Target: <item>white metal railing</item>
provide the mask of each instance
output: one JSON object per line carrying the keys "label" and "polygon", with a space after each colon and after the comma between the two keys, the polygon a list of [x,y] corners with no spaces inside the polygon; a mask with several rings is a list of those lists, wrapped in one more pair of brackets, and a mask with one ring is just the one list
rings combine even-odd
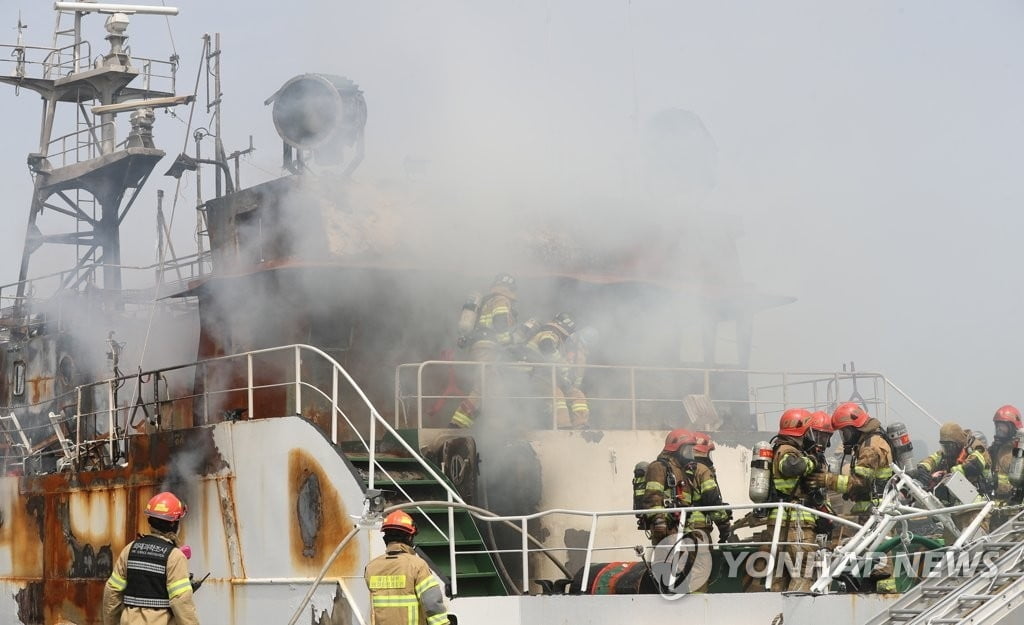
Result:
{"label": "white metal railing", "polygon": [[940,422],[882,374],[871,372],[782,372],[713,368],[583,365],[524,362],[482,362],[434,360],[397,366],[395,378],[395,423],[407,422],[422,428],[436,406],[444,402],[463,400],[475,394],[480,412],[501,411],[503,402],[531,402],[535,412],[547,411],[536,425],[556,428],[555,407],[565,370],[582,371],[592,424],[602,429],[661,429],[670,423],[678,423],[688,395],[706,395],[719,415],[728,414],[746,424],[755,419],[759,430],[773,430],[781,413],[792,406],[829,410],[852,398],[863,403],[870,412],[884,422],[903,420],[916,427]]}
{"label": "white metal railing", "polygon": [[[585,590],[588,586],[591,565],[597,552],[638,552],[636,543],[597,547],[601,520],[646,513],[651,510],[619,510],[591,511],[567,509],[551,509],[531,514],[498,516],[476,507],[462,504],[446,504],[465,509],[482,523],[514,523],[521,533],[521,544],[518,549],[460,550],[457,555],[487,554],[496,557],[507,553],[517,554],[521,560],[521,589],[528,589],[531,575],[530,556],[544,552],[584,552],[584,562],[581,572],[580,588]],[[847,519],[794,503],[776,502],[771,503],[668,508],[658,511],[679,514],[679,527],[684,527],[689,513],[722,510],[736,511],[757,509],[801,511],[853,529],[857,532],[833,553],[816,544],[824,563],[815,586],[815,592],[826,592],[835,572],[850,564],[851,560],[878,556],[874,552],[884,540],[902,535],[897,526],[906,521],[945,517],[952,513],[976,510],[980,512],[963,531],[955,543],[942,550],[955,551],[966,548],[992,507],[991,501],[928,510],[904,505],[876,511],[874,522],[861,525]],[[571,516],[589,519],[587,547],[529,547],[527,526],[530,521],[555,516]],[[728,546],[768,547],[765,575],[765,589],[770,591],[774,582],[780,546],[796,544],[812,547],[812,543],[794,543],[784,540],[781,532],[785,514],[776,513],[774,521],[767,521],[773,535],[770,542],[743,541],[727,543]],[[446,505],[445,502],[420,502],[416,505]],[[714,550],[715,545],[709,542],[697,544]],[[402,504],[393,508],[409,507],[414,504]],[[452,580],[457,576],[453,567]],[[829,567],[830,559],[836,563]]]}
{"label": "white metal railing", "polygon": [[[387,485],[412,502],[413,498],[385,469],[377,456],[378,434],[391,436],[445,492],[448,503],[464,503],[462,498],[435,469],[381,416],[355,381],[331,356],[319,349],[308,345],[289,345],[224,356],[83,385],[57,399],[15,409],[23,412],[53,409],[55,413],[45,425],[33,426],[42,429],[67,428],[74,431],[58,432],[57,439],[64,437],[68,440],[50,453],[65,458],[69,467],[79,471],[83,465],[83,456],[101,447],[107,463],[112,464],[122,457],[132,435],[143,432],[143,416],[148,415],[152,428],[165,429],[163,410],[172,402],[191,403],[192,413],[204,423],[218,422],[226,417],[251,419],[282,416],[286,414],[307,415],[328,435],[333,444],[342,443],[341,431],[344,426],[351,437],[345,440],[358,441],[368,454],[368,490]],[[286,401],[284,412],[263,406],[257,396],[268,391],[283,393]],[[448,527],[441,527],[428,516],[423,515],[446,540],[451,534],[455,519],[449,508]],[[178,392],[171,390],[179,386],[189,388],[194,381],[201,387],[194,392]],[[323,408],[328,412],[329,424],[323,424],[316,413]],[[449,553],[454,570],[454,543]],[[238,410],[237,401],[243,398],[244,409]],[[223,409],[236,409],[236,413],[225,415]]]}
{"label": "white metal railing", "polygon": [[[123,280],[127,285],[143,281],[151,285],[153,274],[157,277],[158,290],[155,296],[153,286],[137,290],[127,287],[119,292],[117,301],[128,305],[129,311],[133,305],[147,311],[153,306],[156,299],[186,288],[189,282],[201,276],[201,260],[196,253],[160,263],[142,266],[96,263],[43,275],[18,282],[0,285],[0,319],[12,319],[30,310],[35,314],[35,318],[26,318],[23,325],[31,326],[54,320],[63,327],[63,310],[66,305],[77,306],[75,302],[58,301],[52,305],[54,295],[93,288],[93,282],[90,277],[109,267],[117,267],[123,271]],[[20,298],[17,294],[20,286],[26,294]],[[60,287],[78,282],[74,289]],[[158,303],[167,306],[167,300]]]}
{"label": "white metal railing", "polygon": [[[78,42],[59,47],[2,44],[0,48],[0,73],[21,78],[59,79],[100,66],[103,59],[102,54],[93,56],[90,42],[84,39]],[[175,93],[178,62],[173,59],[165,60],[140,57],[129,54],[129,65],[137,70],[143,83],[137,88],[145,92]]]}

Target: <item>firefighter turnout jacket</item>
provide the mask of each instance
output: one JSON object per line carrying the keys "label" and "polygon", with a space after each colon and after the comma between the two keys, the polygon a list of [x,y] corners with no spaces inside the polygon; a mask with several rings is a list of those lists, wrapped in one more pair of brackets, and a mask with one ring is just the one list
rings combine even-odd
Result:
{"label": "firefighter turnout jacket", "polygon": [[683,482],[684,478],[683,470],[673,453],[664,452],[658,455],[656,460],[648,465],[646,476],[646,487],[643,499],[644,508],[653,511],[649,516],[650,523],[662,517],[671,527],[675,522],[674,518],[662,511],[668,507],[675,507],[675,492],[677,485]]}
{"label": "firefighter turnout jacket", "polygon": [[[677,488],[677,497],[680,506],[708,506],[721,505],[723,500],[714,469],[698,459],[684,466],[684,479]],[[699,511],[687,512],[685,531],[700,530],[710,533],[712,524],[721,524],[730,521],[730,512],[726,510],[718,510],[709,512]]]}
{"label": "firefighter turnout jacket", "polygon": [[392,542],[387,545],[385,554],[374,559],[366,567],[364,576],[371,595],[371,625],[450,625],[440,583],[425,561],[417,555],[412,547],[400,542]]}
{"label": "firefighter turnout jacket", "polygon": [[1014,490],[1013,485],[1010,481],[1008,472],[1011,464],[1014,444],[1012,439],[1005,441],[996,440],[989,448],[988,452],[992,463],[991,466],[992,474],[995,480],[994,491],[994,499],[1002,501],[1009,500]]}
{"label": "firefighter turnout jacket", "polygon": [[872,417],[863,427],[860,442],[852,449],[850,471],[848,475],[825,474],[825,487],[841,494],[844,498],[855,502],[850,511],[854,515],[866,515],[872,506],[878,504],[885,486],[893,474],[891,466],[893,459],[891,447],[882,434],[880,421]]}
{"label": "firefighter turnout jacket", "polygon": [[512,342],[512,333],[518,324],[517,312],[515,307],[516,295],[511,291],[502,287],[494,287],[481,303],[480,310],[475,329],[476,339],[493,341],[501,346],[509,346]]}
{"label": "firefighter turnout jacket", "polygon": [[961,473],[977,488],[979,495],[979,500],[989,492],[989,485],[992,475],[992,462],[990,456],[983,446],[970,444],[956,458],[947,457],[941,448],[921,461],[918,465],[918,469],[932,473],[943,471]]}
{"label": "firefighter turnout jacket", "polygon": [[[809,490],[804,480],[819,469],[813,457],[805,452],[797,442],[788,437],[781,437],[775,448],[772,469],[772,479],[775,501],[780,501],[804,504]],[[816,517],[808,511],[785,509],[783,513],[783,521],[806,523],[813,526]],[[769,522],[774,522],[779,509],[772,509],[769,515]]]}
{"label": "firefighter turnout jacket", "polygon": [[104,587],[103,606],[103,625],[198,625],[199,621],[193,601],[193,594],[186,557],[177,546],[177,535],[153,530],[150,534],[134,541],[123,549],[114,564],[112,573]]}

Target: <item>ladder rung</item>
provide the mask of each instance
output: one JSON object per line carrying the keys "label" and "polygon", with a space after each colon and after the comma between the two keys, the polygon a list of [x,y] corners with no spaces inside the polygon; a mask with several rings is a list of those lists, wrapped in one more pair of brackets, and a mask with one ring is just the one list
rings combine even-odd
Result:
{"label": "ladder rung", "polygon": [[924,610],[918,609],[907,609],[891,609],[888,611],[890,616],[893,618],[908,618],[916,616],[922,614]]}
{"label": "ladder rung", "polygon": [[1018,541],[1012,541],[1008,542],[1000,541],[994,541],[992,542],[987,542],[982,544],[986,547],[1011,548],[1021,546],[1022,543]]}
{"label": "ladder rung", "polygon": [[961,602],[978,601],[986,601],[997,596],[995,595],[969,595],[965,594],[957,597],[957,601]]}
{"label": "ladder rung", "polygon": [[1016,571],[1012,572],[1005,572],[997,573],[994,577],[1001,578],[1017,578],[1024,577],[1024,572]]}
{"label": "ladder rung", "polygon": [[928,622],[933,625],[956,625],[961,623],[962,619],[956,618],[946,618],[942,619],[930,619]]}

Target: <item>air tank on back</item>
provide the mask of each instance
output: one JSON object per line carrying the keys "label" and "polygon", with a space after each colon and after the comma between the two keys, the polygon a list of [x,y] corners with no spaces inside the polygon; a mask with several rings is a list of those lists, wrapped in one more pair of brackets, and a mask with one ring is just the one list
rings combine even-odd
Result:
{"label": "air tank on back", "polygon": [[907,427],[901,422],[895,422],[886,427],[886,434],[892,445],[895,457],[894,460],[899,466],[905,470],[909,470],[912,466],[913,456],[913,448]]}
{"label": "air tank on back", "polygon": [[[310,73],[293,77],[264,103],[273,105],[272,115],[275,126],[286,147],[286,164],[288,160],[288,150],[297,149],[299,162],[311,155],[320,166],[340,166],[345,164],[345,173],[351,173],[362,160],[364,149],[363,137],[367,114],[366,102],[361,91],[353,81],[340,76]],[[354,147],[356,151],[352,156],[346,157],[346,149]]]}

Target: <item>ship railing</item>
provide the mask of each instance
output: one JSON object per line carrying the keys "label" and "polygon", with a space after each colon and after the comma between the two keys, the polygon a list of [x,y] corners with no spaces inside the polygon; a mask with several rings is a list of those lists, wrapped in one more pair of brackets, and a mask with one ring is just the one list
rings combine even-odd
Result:
{"label": "ship railing", "polygon": [[687,416],[693,425],[713,429],[742,429],[774,430],[782,411],[794,407],[830,410],[852,396],[885,423],[899,419],[918,427],[939,421],[883,375],[875,372],[784,372],[750,369],[597,365],[527,362],[488,362],[433,360],[399,365],[395,375],[395,422],[424,427],[443,427],[457,404],[469,398],[481,413],[511,412],[540,429],[573,427],[571,418],[565,418],[575,379],[583,378],[579,389],[585,397],[590,410],[589,427],[600,429],[660,429],[678,427],[680,414]]}
{"label": "ship railing", "polygon": [[[863,525],[848,519],[795,503],[775,502],[768,503],[666,508],[658,512],[679,515],[679,527],[685,526],[688,515],[698,512],[706,513],[724,510],[736,512],[760,510],[769,514],[765,526],[771,530],[771,541],[740,539],[714,545],[709,536],[705,542],[697,538],[693,544],[696,549],[734,549],[739,547],[767,553],[763,571],[766,590],[771,591],[776,580],[776,573],[787,568],[778,566],[781,548],[796,545],[817,553],[822,565],[815,585],[819,592],[827,592],[836,570],[851,570],[852,561],[873,562],[881,555],[875,552],[885,540],[907,536],[905,522],[944,518],[959,512],[980,511],[954,542],[937,550],[948,552],[968,548],[992,506],[991,501],[945,507],[931,510],[899,505],[883,512],[876,511],[871,521]],[[610,553],[620,556],[643,553],[646,561],[655,547],[635,544],[599,544],[602,522],[616,525],[611,531],[622,532],[621,517],[649,514],[650,510],[589,511],[570,509],[551,509],[531,514],[499,516],[473,506],[450,504],[468,510],[477,520],[487,523],[510,523],[518,527],[521,538],[520,547],[488,550],[459,550],[458,555],[487,554],[497,557],[503,554],[518,556],[521,562],[521,588],[525,594],[531,579],[531,555],[557,553],[584,553],[579,588],[586,589],[590,580],[590,569],[597,554]],[[782,535],[786,517],[783,511],[806,513],[851,529],[853,534],[832,551],[818,542],[793,542]],[[589,532],[586,547],[530,547],[529,522],[556,517],[577,517],[585,520],[579,527]],[[418,502],[422,506],[445,505],[444,502]],[[646,535],[637,530],[637,538],[646,543]],[[452,570],[453,587],[456,575]],[[457,595],[457,585],[451,590]]]}
{"label": "ship railing", "polygon": [[[230,420],[279,417],[288,414],[304,417],[325,433],[334,445],[357,442],[367,454],[367,490],[390,489],[412,502],[415,498],[388,472],[378,457],[379,439],[386,438],[400,446],[443,489],[449,502],[464,503],[463,499],[434,466],[423,458],[377,410],[349,373],[326,352],[308,345],[290,345],[246,352],[117,377],[77,387],[74,392],[63,396],[63,402],[43,402],[37,406],[51,406],[56,413],[45,427],[68,428],[56,434],[61,446],[49,453],[68,459],[60,463],[76,470],[93,466],[97,450],[102,448],[108,466],[125,459],[132,435]],[[455,521],[450,510],[447,527],[442,527],[427,515],[423,515],[446,540],[453,530]],[[195,383],[197,392],[184,392],[176,389],[191,388]],[[193,415],[191,419],[182,417],[181,410]],[[454,562],[454,544],[449,553]]]}
{"label": "ship railing", "polygon": [[60,167],[96,158],[101,154],[100,137],[104,127],[114,128],[116,124],[112,121],[92,124],[86,127],[53,139],[48,143],[47,156],[55,166],[59,160]]}
{"label": "ship railing", "polygon": [[[52,296],[72,288],[93,288],[92,277],[107,267],[117,267],[123,271],[124,291],[141,294],[135,302],[148,299],[150,303],[188,287],[189,282],[202,276],[200,263],[202,258],[197,254],[191,254],[159,263],[141,266],[95,263],[39,276],[20,282],[11,283],[0,286],[0,319],[12,319],[17,312],[43,308]],[[26,295],[19,297],[17,293],[22,285]],[[131,285],[145,284],[137,289]],[[57,319],[62,318],[58,310]],[[121,299],[120,293],[116,299]]]}
{"label": "ship railing", "polygon": [[[80,68],[83,60],[89,59],[92,55],[90,42],[82,40],[78,46],[71,44],[57,48],[44,46],[15,45],[7,44],[0,45],[0,74],[18,78],[33,78],[54,79],[68,76]],[[5,71],[12,66],[11,71]]]}

